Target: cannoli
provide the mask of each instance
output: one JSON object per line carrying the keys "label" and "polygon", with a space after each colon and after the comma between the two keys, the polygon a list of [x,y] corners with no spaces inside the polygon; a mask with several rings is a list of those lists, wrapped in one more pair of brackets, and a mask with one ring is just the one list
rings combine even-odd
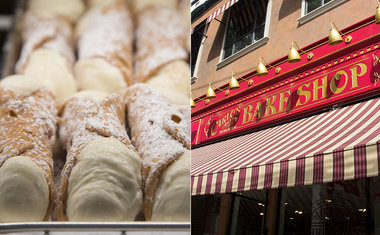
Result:
{"label": "cannoli", "polygon": [[95,90],[110,93],[126,87],[128,84],[132,84],[132,64],[133,42],[133,28],[131,16],[128,8],[125,2],[120,0],[113,0],[92,9],[81,18],[77,26],[75,35],[78,39],[77,47],[79,60],[75,63],[75,74],[81,90]]}
{"label": "cannoli", "polygon": [[83,0],[64,0],[66,1],[58,0],[29,0],[28,3],[28,10],[32,12],[45,18],[52,18],[61,17],[67,20],[74,24],[84,11],[85,9],[85,5]]}
{"label": "cannoli", "polygon": [[190,211],[190,196],[189,171],[190,165],[189,134],[189,124],[185,122],[186,118],[183,115],[183,110],[172,107],[167,99],[144,84],[137,84],[128,88],[126,93],[127,117],[133,143],[141,157],[142,161],[142,169],[144,200],[144,212],[146,220],[159,221],[189,221]]}
{"label": "cannoli", "polygon": [[178,5],[178,0],[163,0],[165,1],[159,0],[134,0],[133,3],[134,12],[137,16],[138,15],[145,10],[151,7],[157,6],[171,8],[175,9]]}
{"label": "cannoli", "polygon": [[[179,13],[176,8],[166,7],[161,6],[161,4],[152,4],[154,3],[145,5],[145,8],[141,7],[137,13],[136,43],[137,51],[136,50],[135,78],[137,82],[144,82],[159,69],[164,65],[176,60],[188,60],[188,54],[185,48],[184,44],[186,36],[188,33]],[[135,1],[135,10],[139,4],[140,4],[140,1]]]}
{"label": "cannoli", "polygon": [[61,18],[46,19],[29,12],[24,16],[22,27],[22,36],[24,44],[22,48],[21,55],[16,65],[16,73],[23,74],[48,88],[55,96],[58,103],[61,104],[70,96],[76,92],[76,83],[73,76],[72,71],[74,56],[72,45],[72,29],[70,24]]}
{"label": "cannoli", "polygon": [[184,61],[180,60],[176,60],[169,63],[165,65],[161,68],[154,74],[147,79],[146,84],[152,88],[160,92],[164,96],[174,105],[188,105],[189,100],[190,96],[190,85],[189,81],[190,73],[190,69],[189,64]]}
{"label": "cannoli", "polygon": [[166,132],[173,137],[183,144],[186,148],[190,149],[190,125],[185,125],[183,124],[190,123],[189,116],[190,118],[190,112],[188,112],[188,106],[183,106],[176,109],[173,109],[173,113],[177,112],[182,115],[180,117],[174,114],[172,115],[171,119],[167,119],[169,118],[163,120],[163,126]]}
{"label": "cannoli", "polygon": [[137,214],[141,211],[142,207],[141,173],[140,174],[141,161],[130,141],[124,126],[125,108],[122,95],[116,93],[109,96],[105,93],[93,91],[82,91],[69,99],[61,111],[62,117],[59,133],[61,143],[67,151],[66,163],[61,174],[61,181],[57,212],[58,220],[83,221],[129,221],[134,220]]}
{"label": "cannoli", "polygon": [[48,220],[53,211],[56,198],[56,192],[53,181],[53,171],[52,148],[54,143],[57,118],[56,119],[57,111],[53,95],[47,90],[35,82],[20,75],[16,75],[7,77],[0,82],[0,222],[26,222]]}
{"label": "cannoli", "polygon": [[109,2],[113,0],[87,0],[87,7],[90,9],[101,5]]}

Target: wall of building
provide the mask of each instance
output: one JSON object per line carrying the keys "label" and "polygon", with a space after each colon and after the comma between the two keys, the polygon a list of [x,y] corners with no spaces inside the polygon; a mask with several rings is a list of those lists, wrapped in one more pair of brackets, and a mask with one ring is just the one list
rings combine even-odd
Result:
{"label": "wall of building", "polygon": [[[213,82],[218,87],[229,82],[232,71],[239,75],[242,75],[256,69],[257,64],[260,56],[263,56],[268,63],[280,58],[288,54],[292,42],[294,39],[301,48],[328,36],[331,21],[335,23],[340,30],[375,14],[377,3],[375,0],[350,0],[306,23],[301,26],[297,20],[301,17],[301,12],[302,0],[272,0],[272,8],[270,14],[269,41],[263,46],[253,51],[225,66],[219,69],[216,66],[220,60],[220,56],[223,45],[223,39],[225,32],[225,26],[216,20],[212,20],[205,35],[209,36],[204,41],[203,48],[199,57],[199,66],[196,72],[197,80],[192,86],[192,97],[195,98],[205,94],[209,82]],[[204,20],[217,9],[222,6],[227,1],[221,1],[201,17],[191,23],[193,28]],[[227,22],[228,10],[225,13],[218,16],[217,19]]]}

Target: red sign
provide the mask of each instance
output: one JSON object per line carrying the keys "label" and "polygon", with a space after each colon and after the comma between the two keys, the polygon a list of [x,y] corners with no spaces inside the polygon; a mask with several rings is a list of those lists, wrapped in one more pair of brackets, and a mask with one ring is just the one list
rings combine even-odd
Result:
{"label": "red sign", "polygon": [[208,115],[196,120],[192,124],[192,144],[197,145],[203,142],[228,136],[268,125],[313,112],[322,108],[331,107],[335,104],[343,104],[355,99],[378,92],[380,88],[378,81],[380,77],[380,53],[378,49],[379,44],[374,44],[353,52],[283,80],[262,89],[254,92],[223,105],[224,107],[219,111]]}
{"label": "red sign", "polygon": [[199,135],[199,131],[198,131],[200,127],[201,121],[202,120],[198,120],[191,123],[191,145],[195,145],[197,142]]}

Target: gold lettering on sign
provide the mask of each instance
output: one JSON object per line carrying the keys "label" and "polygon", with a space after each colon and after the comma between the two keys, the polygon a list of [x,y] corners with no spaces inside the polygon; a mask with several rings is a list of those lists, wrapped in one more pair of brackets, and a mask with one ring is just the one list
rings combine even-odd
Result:
{"label": "gold lettering on sign", "polygon": [[211,122],[211,118],[212,120],[211,116],[206,123],[204,127],[204,132],[206,137],[208,138],[209,136],[209,130]]}
{"label": "gold lettering on sign", "polygon": [[256,116],[259,120],[262,116],[262,105],[260,101],[258,101],[255,108],[254,112],[252,112],[253,108],[253,105],[250,104],[248,105],[244,108],[242,124],[244,124],[253,121],[255,118]]}
{"label": "gold lettering on sign", "polygon": [[[318,102],[327,97],[327,92],[331,90],[332,94],[342,94],[349,89],[354,89],[360,86],[358,79],[367,74],[368,68],[364,62],[357,62],[356,64],[348,65],[334,73],[334,72],[313,78],[306,83],[302,84],[297,87],[290,86],[287,90],[283,90],[268,97],[264,97],[259,100],[252,101],[248,104],[240,104],[244,107],[240,106],[232,109],[222,114],[217,121],[210,122],[210,118],[208,122],[208,126],[206,134],[213,136],[224,133],[231,130],[231,122],[235,125],[237,124],[236,120],[240,115],[242,110],[242,122],[238,125],[244,125],[248,123],[257,122],[264,116],[266,117],[275,116],[285,111],[288,107],[292,96],[292,92],[297,92],[298,96],[296,103],[296,109],[309,104],[312,103]],[[375,76],[375,86],[380,80],[380,72],[373,72],[373,76]],[[380,62],[380,58],[374,56],[374,60],[376,57],[376,65]],[[332,76],[330,81],[328,81],[328,76]]]}
{"label": "gold lettering on sign", "polygon": [[236,113],[240,112],[240,108],[238,107],[233,109],[222,118],[220,120],[219,126],[224,128],[228,126],[230,123],[232,119]]}
{"label": "gold lettering on sign", "polygon": [[273,103],[275,102],[276,98],[276,96],[274,96],[266,98],[266,105],[265,116],[272,115],[276,113],[276,108],[274,104]]}
{"label": "gold lettering on sign", "polygon": [[[332,78],[330,82],[330,88],[333,93],[337,94],[342,92],[346,88],[348,80],[348,76],[347,72],[343,70],[339,70]],[[336,85],[336,81],[341,81],[339,80],[343,77],[344,81],[344,83],[343,85],[339,87]],[[341,76],[342,74],[343,76]]]}
{"label": "gold lettering on sign", "polygon": [[258,101],[257,104],[254,114],[254,117],[257,117],[258,119],[262,118],[263,114],[262,113],[262,105],[260,101]]}
{"label": "gold lettering on sign", "polygon": [[374,80],[374,86],[376,86],[378,81],[380,80],[380,74],[376,72],[374,72],[374,76],[377,78]]}
{"label": "gold lettering on sign", "polygon": [[216,122],[212,122],[210,127],[211,129],[211,136],[215,136],[216,132],[215,130],[214,130],[216,126]]}
{"label": "gold lettering on sign", "polygon": [[[280,97],[279,101],[280,99],[279,108],[279,112],[284,111],[285,103],[287,103],[290,96],[290,92],[289,91],[285,91],[280,93]],[[285,94],[288,94],[288,96],[285,96]]]}
{"label": "gold lettering on sign", "polygon": [[[313,101],[315,101],[319,99],[325,98],[326,97],[327,83],[327,76],[324,76],[321,81],[322,83],[323,84],[319,84],[319,80],[317,79],[313,81],[313,88],[314,86],[313,95]],[[322,94],[320,98],[319,96],[319,92],[320,88],[322,90]]]}
{"label": "gold lettering on sign", "polygon": [[252,117],[252,112],[253,106],[249,104],[249,106],[248,104],[245,108],[244,106],[243,119],[242,124],[244,124],[250,121]]}
{"label": "gold lettering on sign", "polygon": [[300,99],[298,99],[296,104],[297,106],[306,104],[309,100],[311,97],[311,92],[307,90],[303,90],[303,87],[308,88],[310,85],[310,83],[307,83],[302,85],[297,89],[297,93],[299,96],[303,96],[305,97],[305,101],[303,102],[300,101]]}
{"label": "gold lettering on sign", "polygon": [[380,58],[374,54],[373,53],[373,58],[374,62],[373,63],[373,67],[377,66],[380,60]]}
{"label": "gold lettering on sign", "polygon": [[374,76],[378,78],[379,80],[380,78],[380,74],[376,72],[374,72]]}
{"label": "gold lettering on sign", "polygon": [[[367,71],[367,66],[366,64],[361,62],[351,67],[350,70],[352,74],[352,88],[354,88],[358,87],[358,77],[360,77],[364,75]],[[360,68],[360,73],[358,73],[358,68]]]}

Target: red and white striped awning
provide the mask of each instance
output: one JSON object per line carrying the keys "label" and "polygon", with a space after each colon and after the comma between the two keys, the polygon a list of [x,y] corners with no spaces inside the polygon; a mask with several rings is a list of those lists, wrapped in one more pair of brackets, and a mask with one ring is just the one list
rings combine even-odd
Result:
{"label": "red and white striped awning", "polygon": [[379,175],[380,159],[380,98],[372,100],[306,118],[242,136],[192,150],[192,171],[191,176],[192,195],[213,194],[306,185],[377,176]]}
{"label": "red and white striped awning", "polygon": [[208,17],[206,23],[208,23],[216,17],[225,11],[230,7],[235,4],[235,3],[239,1],[237,0],[230,0],[221,7],[213,13]]}

